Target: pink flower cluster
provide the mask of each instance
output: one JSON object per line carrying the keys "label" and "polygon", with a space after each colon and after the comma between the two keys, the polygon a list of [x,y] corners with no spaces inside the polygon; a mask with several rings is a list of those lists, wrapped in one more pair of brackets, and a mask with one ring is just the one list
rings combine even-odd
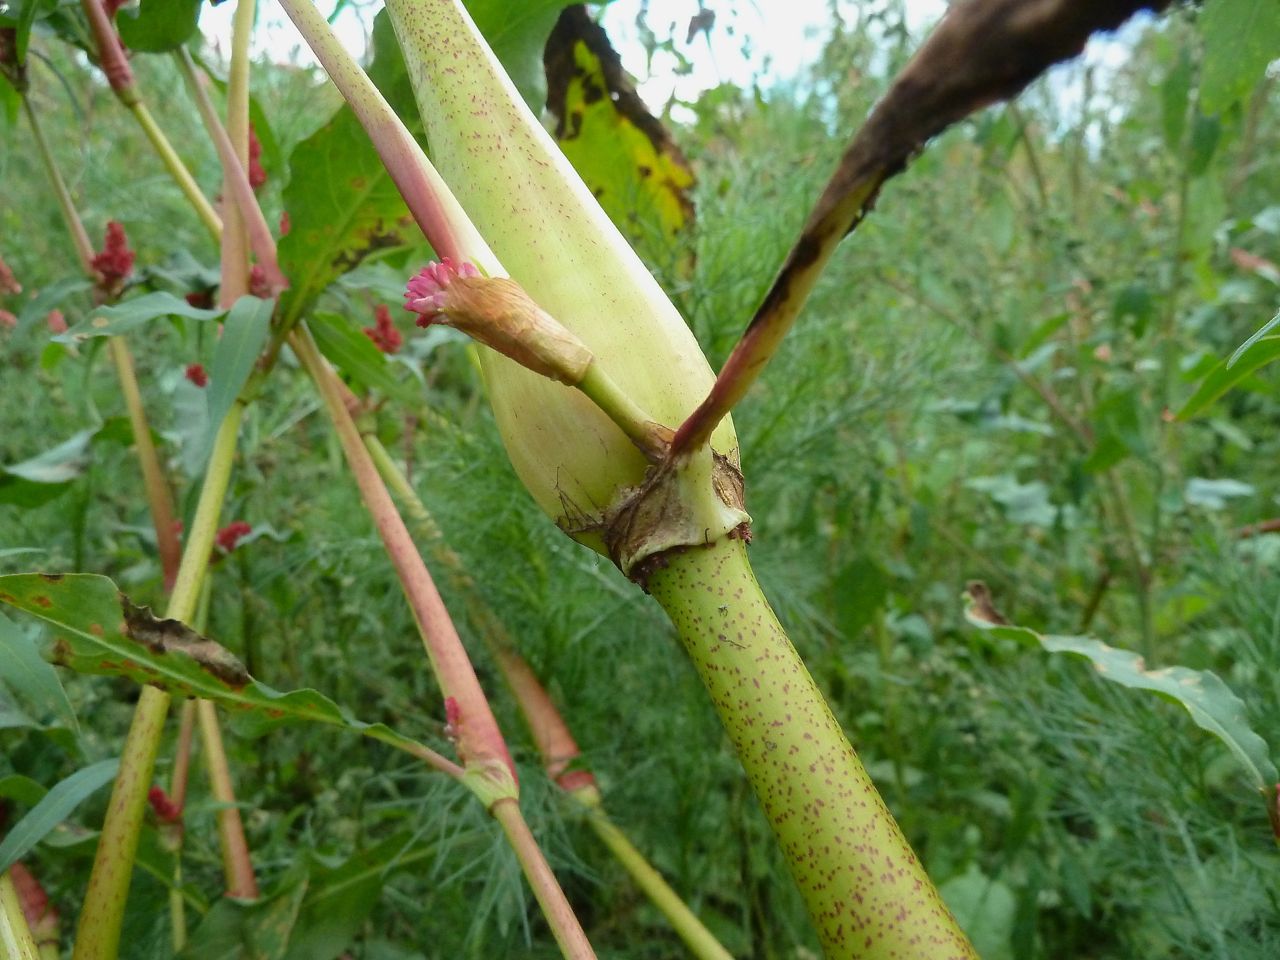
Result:
{"label": "pink flower cluster", "polygon": [[461,277],[480,277],[478,269],[468,261],[458,262],[446,257],[439,262],[431,262],[408,282],[405,295],[406,299],[405,308],[420,315],[416,325],[426,327],[445,311],[447,303],[447,289],[454,279]]}

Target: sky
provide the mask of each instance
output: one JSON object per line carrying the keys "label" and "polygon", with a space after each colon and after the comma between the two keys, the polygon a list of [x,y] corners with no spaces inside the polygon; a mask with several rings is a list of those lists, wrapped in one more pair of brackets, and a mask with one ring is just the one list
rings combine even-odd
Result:
{"label": "sky", "polygon": [[[606,9],[604,26],[629,72],[638,78],[641,97],[658,110],[673,96],[688,101],[724,81],[742,85],[762,77],[765,86],[794,78],[820,51],[824,29],[829,25],[831,0],[615,0]],[[259,8],[259,24],[255,36],[255,54],[281,61],[315,63],[278,5],[264,2]],[[673,76],[676,59],[662,54],[654,60],[651,75],[636,20],[641,7],[647,7],[647,22],[660,36],[675,35],[678,48],[690,59],[693,71],[682,77]],[[333,24],[349,51],[363,53],[375,6],[348,6]],[[203,31],[229,50],[234,3],[225,3],[215,7],[205,6],[201,23]],[[946,0],[905,0],[911,29],[921,32],[945,11]],[[714,29],[686,44],[687,25],[703,5],[718,14]],[[861,4],[854,0],[837,0],[843,15],[853,17]],[[335,8],[335,0],[318,0],[325,13]],[[744,40],[751,54],[743,54]]]}

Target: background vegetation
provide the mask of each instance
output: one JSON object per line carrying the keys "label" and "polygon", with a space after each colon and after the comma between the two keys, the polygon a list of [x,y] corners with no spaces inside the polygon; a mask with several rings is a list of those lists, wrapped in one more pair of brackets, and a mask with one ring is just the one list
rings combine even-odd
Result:
{"label": "background vegetation", "polygon": [[[1265,958],[1280,955],[1280,863],[1264,810],[1223,748],[1166,701],[1105,684],[1082,662],[990,639],[964,622],[961,594],[968,579],[984,579],[1006,616],[1050,633],[1091,633],[1159,664],[1213,669],[1244,699],[1255,730],[1280,728],[1278,544],[1240,529],[1276,516],[1279,406],[1274,372],[1265,368],[1195,418],[1173,420],[1206,373],[1276,312],[1280,268],[1280,98],[1270,77],[1233,102],[1204,103],[1197,10],[1184,9],[1136,30],[1119,67],[1062,69],[1011,107],[995,108],[947,133],[883,193],[876,213],[847,244],[767,377],[735,414],[755,528],[753,564],[791,634],[907,834],[987,958]],[[392,367],[421,402],[388,404],[377,425],[483,592],[563,707],[614,815],[736,956],[814,956],[807,921],[736,761],[660,610],[545,522],[509,469],[463,346],[450,334],[413,336]],[[353,879],[351,957],[555,956],[513,858],[463,792],[383,747],[329,730],[302,728],[229,742],[256,866],[268,892],[323,887],[347,860],[384,866]],[[252,674],[281,689],[314,686],[369,719],[442,743],[443,707],[426,671],[398,588],[306,380],[286,368],[248,413],[227,518],[247,520],[255,532],[217,566],[207,632],[243,655]],[[0,478],[0,570],[99,571],[142,600],[159,597],[159,569],[115,381],[98,349],[51,343],[44,315],[56,304],[73,324],[89,305],[41,165],[13,117],[0,140],[0,251],[26,289],[4,302],[18,322],[0,333],[0,464],[16,465],[89,428],[99,431],[41,485]],[[915,45],[896,2],[874,2],[830,19],[823,57],[788,87],[714,89],[677,112],[670,128],[695,167],[697,220],[676,247],[636,238],[717,367],[753,310],[848,137]],[[210,243],[98,76],[59,44],[39,39],[32,94],[91,231],[120,218],[139,253],[139,282],[185,294],[217,276]],[[525,810],[602,956],[677,956],[679,945],[520,747]],[[26,809],[17,776],[47,785],[114,752],[137,694],[129,684],[65,676],[79,727],[16,685],[0,690],[0,788],[12,818]],[[183,492],[190,489],[203,400],[182,371],[213,351],[207,330],[175,321],[133,339],[148,407]],[[290,152],[330,117],[338,98],[316,72],[260,63],[254,74],[270,211],[279,212]],[[38,873],[66,915],[74,914],[106,792],[37,850]],[[423,251],[394,249],[345,277],[328,306],[363,327],[378,303],[398,304],[401,280]],[[189,808],[184,879],[196,909],[215,903],[221,877],[212,814],[197,778]],[[167,955],[167,886],[144,870],[135,877],[125,939],[130,957]],[[157,102],[164,124],[211,196],[220,178],[215,156],[186,107]],[[135,57],[140,86],[156,93],[180,86],[167,59]],[[188,955],[218,957],[214,909]],[[517,712],[498,695],[499,721],[519,746]],[[487,689],[501,688],[480,644],[473,646]]]}

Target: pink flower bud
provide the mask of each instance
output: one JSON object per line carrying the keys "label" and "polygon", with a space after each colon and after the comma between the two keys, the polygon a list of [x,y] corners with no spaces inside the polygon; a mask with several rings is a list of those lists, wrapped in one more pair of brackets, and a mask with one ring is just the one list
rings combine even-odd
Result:
{"label": "pink flower bud", "polygon": [[287,210],[281,212],[279,224],[279,236],[282,238],[290,233],[291,225],[290,217]]}
{"label": "pink flower bud", "polygon": [[208,382],[208,376],[206,371],[202,364],[194,363],[187,366],[184,373],[186,379],[199,388],[204,388]]}
{"label": "pink flower bud", "polygon": [[254,264],[250,270],[248,282],[248,291],[250,295],[263,299],[270,299],[275,295],[265,268],[258,264]]}
{"label": "pink flower bud", "polygon": [[61,310],[54,308],[47,314],[46,321],[49,329],[53,334],[58,335],[66,332],[68,325]]}
{"label": "pink flower bud", "polygon": [[509,279],[483,277],[471,263],[456,263],[446,258],[438,263],[431,263],[408,282],[406,289],[406,309],[420,314],[419,327],[440,322],[455,328],[540,375],[571,385],[580,383],[594,359],[592,353],[580,339],[536,304],[520,285]]}
{"label": "pink flower bud", "polygon": [[7,329],[12,329],[16,327],[17,323],[17,317],[9,311],[0,308],[0,328]]}

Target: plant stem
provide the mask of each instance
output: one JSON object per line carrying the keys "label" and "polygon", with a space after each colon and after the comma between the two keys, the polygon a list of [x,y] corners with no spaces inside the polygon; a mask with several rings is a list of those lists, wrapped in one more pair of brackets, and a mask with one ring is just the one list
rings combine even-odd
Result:
{"label": "plant stem", "polygon": [[226,132],[234,149],[236,163],[223,165],[223,211],[225,230],[221,250],[220,306],[228,307],[249,290],[249,266],[248,243],[243,216],[235,200],[231,185],[235,177],[243,173],[248,165],[249,122],[248,93],[249,71],[248,53],[255,7],[255,0],[239,0],[233,19],[232,51],[226,93]]}
{"label": "plant stem", "polygon": [[223,225],[221,218],[201,190],[191,173],[159,126],[142,100],[138,99],[129,105],[130,110],[148,138],[170,175],[193,209],[215,243],[221,240]]}
{"label": "plant stem", "polygon": [[405,126],[358,64],[345,49],[312,0],[281,0],[281,5],[361,122],[415,219],[428,239],[437,256],[472,261],[491,277],[497,273],[492,255],[441,178]]}
{"label": "plant stem", "polygon": [[94,249],[76,209],[68,188],[44,136],[35,111],[28,96],[22,96],[22,102],[35,143],[52,186],[83,271],[92,280],[98,275],[92,265]]}
{"label": "plant stem", "polygon": [[132,357],[126,342],[121,336],[108,337],[108,348],[113,360],[128,413],[156,536],[165,590],[169,591],[173,587],[182,550],[178,539],[172,496],[161,467],[140,393]]}
{"label": "plant stem", "polygon": [[541,909],[564,956],[573,960],[592,960],[596,956],[577,919],[528,827],[514,798],[503,798],[494,803],[491,812],[504,831],[538,900]]}
{"label": "plant stem", "polygon": [[206,129],[212,139],[225,173],[224,184],[229,187],[234,203],[248,236],[249,246],[258,260],[268,272],[270,280],[282,288],[284,283],[278,264],[275,245],[268,225],[254,194],[244,166],[237,157],[237,153],[226,128],[221,123],[202,83],[189,52],[184,47],[176,51],[174,56],[189,92],[196,104]]}
{"label": "plant stem", "polygon": [[631,399],[605,371],[599,362],[593,361],[577,386],[637,447],[653,463],[659,462],[665,454],[670,435],[669,429],[658,424],[637,404]]}
{"label": "plant stem", "polygon": [[18,894],[9,872],[5,871],[0,877],[0,956],[7,960],[41,960],[34,937],[26,920]]}
{"label": "plant stem", "polygon": [[[627,837],[607,816],[598,804],[587,816],[587,823],[649,899],[663,914],[691,953],[702,960],[728,960],[731,956],[657,871],[634,846]],[[582,791],[576,791],[571,795],[580,803],[587,803]]]}
{"label": "plant stem", "polygon": [[134,860],[156,758],[171,695],[155,687],[144,684],[127,736],[78,923],[73,960],[112,960],[116,957]]}
{"label": "plant stem", "polygon": [[224,872],[227,881],[226,896],[249,900],[257,899],[259,892],[235,794],[230,770],[222,740],[215,705],[207,700],[198,700],[197,711],[212,795],[219,805],[216,815]]}
{"label": "plant stem", "polygon": [[708,691],[778,839],[829,958],[944,960],[977,957],[903,836],[767,602],[751,570],[741,540],[724,538],[707,547],[673,551],[649,579],[649,590],[671,617]]}
{"label": "plant stem", "polygon": [[459,717],[456,734],[459,752],[468,771],[487,769],[490,775],[510,781],[499,789],[514,796],[517,780],[514,765],[475,672],[431,577],[377,469],[344,402],[336,376],[327,367],[306,330],[296,330],[290,337],[290,344],[320,392],[366,506],[370,512],[414,614],[430,662],[444,696],[455,701]]}
{"label": "plant stem", "polygon": [[[135,854],[170,695],[155,687],[144,685],[124,747],[119,771],[113,789],[78,924],[73,960],[113,960],[117,955],[124,912]],[[237,401],[223,421],[216,437],[196,511],[166,613],[169,618],[188,621],[194,613],[229,481],[243,405]]]}

